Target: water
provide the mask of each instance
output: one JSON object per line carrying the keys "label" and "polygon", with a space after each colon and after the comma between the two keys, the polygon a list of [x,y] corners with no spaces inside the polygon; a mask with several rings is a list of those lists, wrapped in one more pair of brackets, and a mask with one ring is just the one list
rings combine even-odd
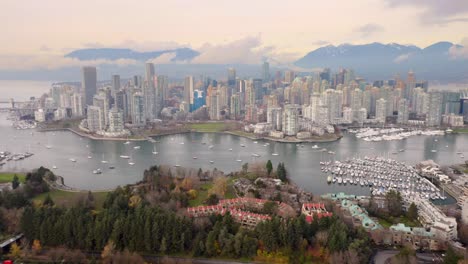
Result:
{"label": "water", "polygon": [[[345,134],[341,140],[329,143],[318,143],[319,149],[312,149],[312,143],[299,146],[295,144],[270,142],[268,146],[263,145],[269,141],[259,140],[257,144],[252,140],[231,135],[206,133],[192,133],[158,137],[158,143],[142,142],[133,142],[127,145],[120,141],[102,141],[83,138],[67,131],[49,132],[35,132],[31,135],[32,130],[14,130],[4,114],[0,114],[0,150],[15,152],[32,151],[35,155],[25,160],[16,162],[12,161],[3,166],[2,171],[27,171],[40,166],[52,167],[57,166],[56,174],[63,176],[67,185],[75,188],[96,190],[113,188],[117,186],[134,183],[142,179],[143,171],[154,164],[179,165],[184,167],[209,169],[216,168],[226,172],[240,170],[243,163],[265,162],[270,158],[276,168],[278,162],[284,162],[290,178],[300,186],[317,195],[325,193],[342,191],[357,194],[369,194],[368,189],[359,186],[327,185],[326,174],[321,173],[319,161],[334,159],[341,160],[355,156],[387,155],[392,158],[414,165],[422,160],[432,159],[439,163],[445,165],[464,161],[455,153],[462,150],[468,157],[468,135],[449,135],[435,137],[419,136],[400,141],[368,142],[356,139],[353,134]],[[120,154],[130,156],[135,165],[129,166],[129,160],[120,158]],[[335,152],[334,156],[319,151],[322,147]],[[96,175],[91,172],[100,167],[104,173]],[[151,154],[155,145],[159,155]],[[400,149],[406,149],[396,155],[390,154]],[[76,159],[76,163],[69,161],[70,157]],[[253,152],[262,156],[252,157]],[[51,145],[52,149],[47,149],[45,145]],[[109,164],[100,163],[105,159]],[[116,169],[108,169],[111,164]],[[87,159],[88,154],[93,159]],[[136,150],[134,146],[141,146]],[[437,152],[430,152],[435,148]],[[272,153],[279,153],[274,157]],[[243,162],[236,162],[239,158]]]}

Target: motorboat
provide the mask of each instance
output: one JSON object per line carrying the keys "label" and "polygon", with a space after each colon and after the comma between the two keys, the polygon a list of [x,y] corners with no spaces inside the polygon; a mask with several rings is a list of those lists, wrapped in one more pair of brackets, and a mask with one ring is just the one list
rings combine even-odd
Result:
{"label": "motorboat", "polygon": [[280,154],[276,153],[272,153],[272,156],[278,156]]}
{"label": "motorboat", "polygon": [[115,169],[115,167],[111,165],[110,167],[109,165],[109,169]]}
{"label": "motorboat", "polygon": [[132,166],[136,164],[133,162],[128,162],[128,164]]}
{"label": "motorboat", "polygon": [[318,149],[319,148],[318,145],[314,145],[313,144],[312,149]]}
{"label": "motorboat", "polygon": [[77,160],[73,158],[68,159],[72,162],[77,162]]}
{"label": "motorboat", "polygon": [[196,159],[198,158],[195,156],[191,158]]}
{"label": "motorboat", "polygon": [[124,144],[126,145],[130,144],[130,141],[126,141]]}
{"label": "motorboat", "polygon": [[95,169],[97,170],[93,170],[93,174],[101,174],[102,173],[101,169]]}
{"label": "motorboat", "polygon": [[53,165],[52,167],[53,169],[57,169],[57,166]]}
{"label": "motorboat", "polygon": [[120,154],[120,158],[127,159],[131,158],[129,157],[131,156],[121,155]]}
{"label": "motorboat", "polygon": [[134,146],[134,149],[138,150],[138,149],[142,148],[139,146]]}
{"label": "motorboat", "polygon": [[208,162],[212,164],[215,162],[211,160]]}

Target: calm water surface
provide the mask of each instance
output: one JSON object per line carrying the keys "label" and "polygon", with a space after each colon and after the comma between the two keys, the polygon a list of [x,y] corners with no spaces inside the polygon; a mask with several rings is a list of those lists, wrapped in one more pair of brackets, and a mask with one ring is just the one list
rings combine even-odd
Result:
{"label": "calm water surface", "polygon": [[[23,161],[9,162],[0,169],[4,171],[25,171],[42,166],[50,167],[57,166],[56,173],[64,177],[66,184],[75,188],[95,190],[113,188],[119,185],[134,183],[141,180],[144,169],[156,164],[179,165],[186,167],[209,169],[216,168],[226,172],[240,170],[243,163],[265,162],[270,158],[276,167],[278,162],[284,162],[292,180],[302,187],[316,194],[341,191],[359,194],[368,194],[368,189],[355,186],[327,185],[326,175],[321,172],[319,161],[333,159],[341,160],[356,156],[387,155],[392,158],[412,164],[428,159],[432,159],[441,164],[449,164],[462,161],[455,152],[460,151],[468,155],[468,135],[448,135],[435,137],[419,136],[400,141],[368,142],[356,139],[353,134],[347,134],[339,141],[328,143],[318,143],[319,149],[312,149],[312,143],[299,146],[295,144],[270,142],[265,146],[268,141],[260,140],[256,143],[252,140],[231,135],[204,133],[193,133],[159,137],[158,143],[136,142],[126,145],[119,141],[103,141],[87,139],[66,131],[54,132],[35,132],[31,134],[32,130],[14,130],[4,114],[0,114],[0,150],[15,152],[31,151],[35,155]],[[121,155],[131,156],[135,165],[129,165],[127,160],[120,158]],[[319,151],[322,147],[335,152],[334,156]],[[97,175],[91,172],[100,167],[104,173]],[[406,149],[397,155],[390,154],[400,149]],[[153,156],[154,147],[160,153]],[[69,161],[70,158],[77,159],[76,163]],[[109,164],[103,164],[101,160],[107,160]],[[45,145],[51,145],[52,149],[47,149]],[[255,153],[261,157],[251,157]],[[111,164],[116,169],[108,169]],[[141,149],[134,149],[137,145]],[[437,152],[430,152],[435,148]],[[273,157],[273,153],[280,154]],[[239,158],[243,162],[236,162]]]}

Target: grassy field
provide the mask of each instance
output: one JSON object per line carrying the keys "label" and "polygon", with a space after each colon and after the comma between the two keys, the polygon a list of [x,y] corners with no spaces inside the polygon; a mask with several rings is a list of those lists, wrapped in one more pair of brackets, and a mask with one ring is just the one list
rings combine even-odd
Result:
{"label": "grassy field", "polygon": [[[89,193],[85,192],[71,192],[59,190],[52,190],[52,191],[45,193],[39,195],[33,198],[33,203],[42,203],[48,194],[50,196],[55,204],[59,206],[71,206],[77,203],[81,199],[85,199]],[[94,199],[96,207],[96,209],[101,209],[106,198],[107,192],[93,192]]]}
{"label": "grassy field", "polygon": [[189,129],[194,130],[198,132],[221,132],[225,130],[225,123],[217,122],[210,122],[208,123],[196,123],[190,124],[188,125]]}
{"label": "grassy field", "polygon": [[15,174],[18,176],[20,182],[23,183],[25,182],[25,175],[20,173],[0,173],[0,183],[5,183],[12,182],[13,178]]}
{"label": "grassy field", "polygon": [[454,127],[453,132],[458,133],[468,133],[468,128],[455,128]]}
{"label": "grassy field", "polygon": [[[413,221],[409,220],[406,216],[403,216],[399,217],[390,219],[378,218],[378,221],[383,227],[388,228],[393,225],[398,223],[402,223],[410,227],[421,227],[421,224],[417,221]],[[392,220],[392,222],[389,221]]]}
{"label": "grassy field", "polygon": [[204,202],[208,197],[209,190],[212,188],[213,184],[212,182],[208,183],[202,184],[198,192],[197,198],[189,201],[189,206],[199,206],[203,204]]}

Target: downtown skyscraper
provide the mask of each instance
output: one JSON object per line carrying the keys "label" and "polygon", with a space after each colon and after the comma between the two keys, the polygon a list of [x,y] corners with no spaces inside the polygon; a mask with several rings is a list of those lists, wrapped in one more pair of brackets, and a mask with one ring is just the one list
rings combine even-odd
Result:
{"label": "downtown skyscraper", "polygon": [[97,89],[97,74],[96,67],[90,66],[85,66],[83,67],[82,68],[82,75],[81,92],[82,92],[85,103],[85,105],[92,105],[93,103],[93,97],[96,93]]}

